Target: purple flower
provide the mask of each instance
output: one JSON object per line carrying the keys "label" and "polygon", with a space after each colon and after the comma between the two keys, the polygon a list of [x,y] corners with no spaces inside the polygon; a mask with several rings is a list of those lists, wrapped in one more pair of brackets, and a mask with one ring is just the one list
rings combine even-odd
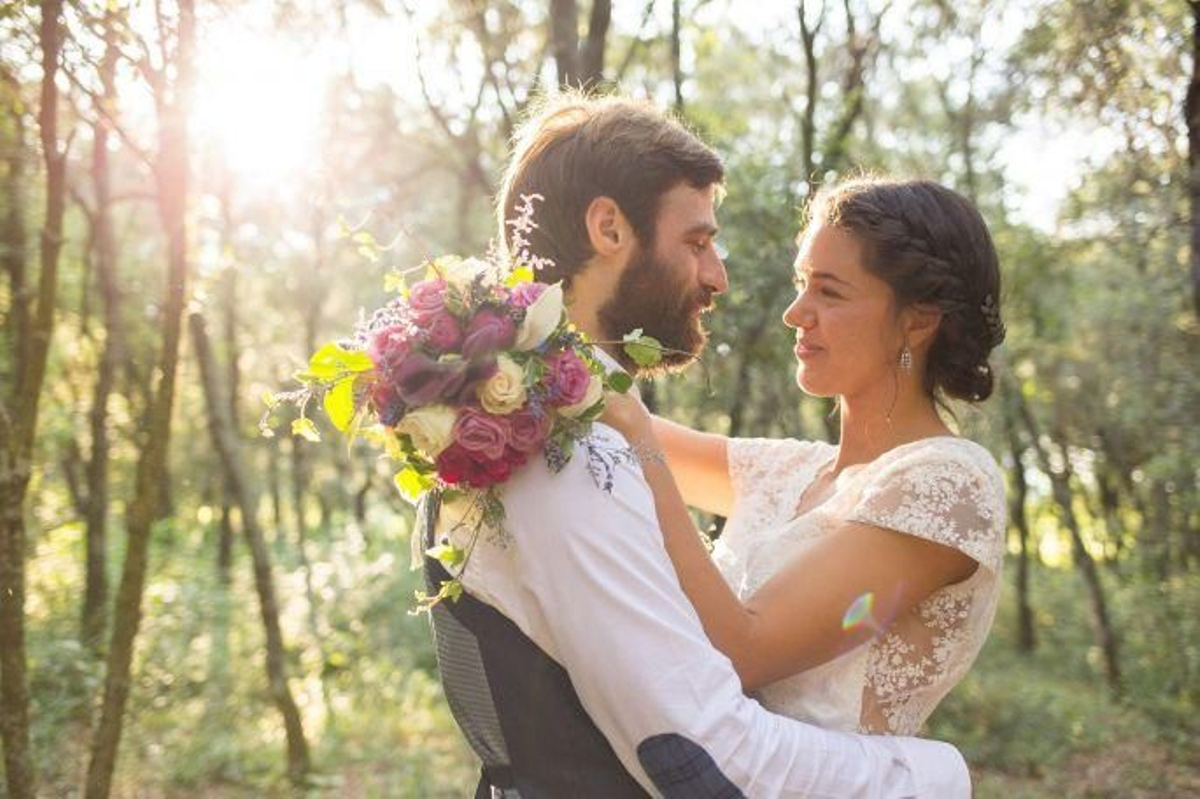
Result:
{"label": "purple flower", "polygon": [[462,353],[465,358],[471,359],[509,347],[515,340],[516,326],[511,318],[505,311],[492,307],[484,307],[469,321],[462,346]]}
{"label": "purple flower", "polygon": [[463,335],[461,327],[457,319],[447,311],[443,309],[421,317],[419,325],[424,335],[426,343],[437,352],[448,352],[455,349],[462,343]]}
{"label": "purple flower", "polygon": [[379,417],[380,423],[389,427],[397,423],[407,411],[407,407],[391,384],[384,382],[378,382],[371,392],[371,398]]}
{"label": "purple flower", "polygon": [[407,328],[399,325],[394,325],[375,332],[371,337],[367,350],[367,354],[380,370],[395,369],[408,355],[411,348]]}
{"label": "purple flower", "polygon": [[507,420],[502,416],[494,416],[476,408],[466,407],[460,413],[454,427],[454,438],[461,447],[471,453],[477,453],[488,460],[498,460],[503,456],[510,437],[510,429]]}
{"label": "purple flower", "polygon": [[548,287],[547,284],[535,282],[519,284],[511,290],[509,297],[509,304],[515,307],[522,308],[526,308],[533,304],[545,291]]}
{"label": "purple flower", "polygon": [[400,365],[387,376],[401,399],[410,407],[417,407],[437,401],[452,402],[459,394],[467,381],[469,364],[460,360],[442,363],[420,352],[412,352]]}
{"label": "purple flower", "polygon": [[572,350],[562,350],[551,355],[546,359],[547,373],[545,379],[549,401],[554,405],[565,406],[573,405],[583,400],[587,393],[591,377],[590,371],[585,363]]}
{"label": "purple flower", "polygon": [[422,319],[430,314],[444,310],[445,304],[445,296],[447,285],[445,281],[440,279],[420,281],[411,287],[408,298],[408,304],[416,318]]}
{"label": "purple flower", "polygon": [[541,447],[549,433],[551,428],[551,421],[548,415],[544,413],[534,413],[527,408],[509,416],[511,446],[519,452],[532,453]]}

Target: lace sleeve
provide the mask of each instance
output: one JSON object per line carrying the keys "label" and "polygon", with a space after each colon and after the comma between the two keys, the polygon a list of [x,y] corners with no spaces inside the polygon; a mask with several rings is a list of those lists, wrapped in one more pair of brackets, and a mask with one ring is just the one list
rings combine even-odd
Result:
{"label": "lace sleeve", "polygon": [[863,491],[850,516],[851,520],[879,526],[923,538],[960,550],[995,573],[999,572],[1004,552],[1006,521],[1003,479],[995,462],[987,451],[972,442],[957,440],[941,440],[934,445],[915,449],[888,463]]}

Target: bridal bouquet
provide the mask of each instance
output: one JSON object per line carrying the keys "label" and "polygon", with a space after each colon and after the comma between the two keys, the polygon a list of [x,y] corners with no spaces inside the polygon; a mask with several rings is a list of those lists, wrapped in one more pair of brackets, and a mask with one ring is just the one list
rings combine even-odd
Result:
{"label": "bridal bouquet", "polygon": [[[447,538],[427,552],[460,574],[482,529],[502,531],[504,512],[498,487],[532,457],[543,457],[553,471],[561,470],[602,411],[605,390],[627,392],[633,380],[623,371],[608,373],[594,355],[591,343],[567,321],[561,285],[537,282],[533,271],[543,263],[525,253],[518,235],[515,257],[491,255],[487,259],[444,257],[425,263],[421,279],[409,286],[399,274],[389,280],[398,296],[361,322],[351,340],[323,345],[296,376],[303,388],[267,397],[268,415],[282,400],[298,404],[301,416],[292,423],[292,433],[318,441],[318,429],[305,410],[318,397],[332,424],[352,441],[360,436],[378,445],[399,467],[395,479],[400,492],[413,503],[429,490],[441,491],[443,503],[465,508],[456,524],[470,527],[469,544],[459,548]],[[657,356],[657,342],[635,331],[621,343],[642,364]],[[461,593],[461,583],[453,578],[433,597],[417,594],[421,610]],[[529,197],[516,224],[518,233],[532,225],[532,202]]]}

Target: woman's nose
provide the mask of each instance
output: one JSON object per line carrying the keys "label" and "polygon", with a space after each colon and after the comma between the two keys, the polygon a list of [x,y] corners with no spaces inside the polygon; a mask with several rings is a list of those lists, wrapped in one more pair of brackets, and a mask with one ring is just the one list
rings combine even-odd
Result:
{"label": "woman's nose", "polygon": [[805,301],[804,293],[798,293],[783,314],[782,319],[785,325],[794,328],[801,328],[808,329],[812,327],[814,322],[814,316]]}

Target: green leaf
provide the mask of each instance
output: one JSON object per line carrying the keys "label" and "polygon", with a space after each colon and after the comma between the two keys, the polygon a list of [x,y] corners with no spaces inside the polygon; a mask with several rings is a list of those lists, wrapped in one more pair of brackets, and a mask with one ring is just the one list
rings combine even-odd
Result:
{"label": "green leaf", "polygon": [[331,383],[348,375],[369,371],[374,368],[374,364],[365,352],[354,350],[347,350],[335,343],[329,343],[320,348],[310,359],[307,372],[299,376],[303,381],[304,377],[316,382]]}
{"label": "green leaf", "polygon": [[466,552],[462,549],[450,543],[446,543],[437,545],[426,550],[426,554],[451,568],[459,566],[466,559]]}
{"label": "green leaf", "polygon": [[623,371],[614,371],[608,375],[606,381],[609,389],[618,393],[624,394],[629,391],[633,384],[633,379],[629,374]]}
{"label": "green leaf", "polygon": [[312,420],[304,417],[293,421],[291,429],[293,435],[302,437],[311,442],[320,442],[320,435],[315,425]]}
{"label": "green leaf", "polygon": [[268,391],[264,391],[261,396],[263,402],[267,409],[273,411],[279,405],[280,401],[279,397],[275,393]]}
{"label": "green leaf", "polygon": [[364,402],[361,406],[356,409],[349,423],[345,432],[347,449],[347,454],[350,454],[353,443],[358,437],[363,423],[366,418],[369,411],[368,405]]}
{"label": "green leaf", "polygon": [[429,476],[423,475],[411,466],[407,466],[395,475],[395,483],[402,496],[408,501],[415,504],[421,494],[433,487],[435,481]]}
{"label": "green leaf", "polygon": [[330,390],[326,391],[323,401],[324,408],[334,426],[340,431],[346,431],[348,426],[355,414],[354,399],[354,378],[346,378],[334,384]]}
{"label": "green leaf", "polygon": [[648,367],[656,365],[662,360],[662,345],[658,340],[652,337],[642,335],[639,329],[637,338],[631,339],[629,335],[625,336],[623,348],[626,354],[640,367]]}

